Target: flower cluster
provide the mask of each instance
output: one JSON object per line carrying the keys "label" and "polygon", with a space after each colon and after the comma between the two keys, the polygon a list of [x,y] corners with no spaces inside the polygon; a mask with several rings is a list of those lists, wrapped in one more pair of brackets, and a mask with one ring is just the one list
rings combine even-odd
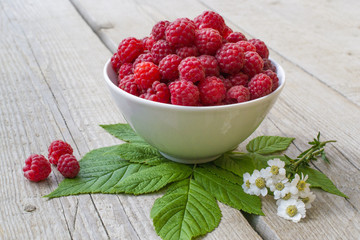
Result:
{"label": "flower cluster", "polygon": [[277,158],[276,158],[268,161],[268,167],[260,170],[254,170],[253,174],[245,173],[243,176],[244,183],[242,186],[245,193],[252,195],[258,195],[267,196],[269,189],[273,194],[274,198],[278,207],[277,214],[281,217],[294,222],[298,222],[306,216],[306,209],[311,208],[311,204],[316,197],[314,193],[310,191],[310,184],[306,182],[309,176],[295,174],[294,178],[290,181],[286,176],[285,164],[286,163]]}

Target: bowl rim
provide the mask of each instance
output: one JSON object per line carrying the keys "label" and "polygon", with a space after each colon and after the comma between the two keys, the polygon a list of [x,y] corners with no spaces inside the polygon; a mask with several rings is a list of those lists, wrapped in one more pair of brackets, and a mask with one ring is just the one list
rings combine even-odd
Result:
{"label": "bowl rim", "polygon": [[105,64],[103,71],[104,78],[108,86],[114,91],[125,97],[130,99],[136,103],[150,105],[154,107],[163,108],[182,111],[197,111],[197,112],[201,111],[226,110],[233,108],[245,107],[249,107],[253,105],[259,104],[274,95],[277,95],[284,87],[286,80],[285,73],[282,67],[275,61],[271,58],[268,59],[276,66],[276,73],[279,79],[279,85],[277,89],[271,93],[265,96],[252,100],[246,102],[230,104],[223,105],[209,106],[187,106],[175,105],[167,103],[163,103],[147,100],[131,94],[123,90],[117,86],[113,82],[108,75],[108,71],[113,71],[111,64],[111,57]]}

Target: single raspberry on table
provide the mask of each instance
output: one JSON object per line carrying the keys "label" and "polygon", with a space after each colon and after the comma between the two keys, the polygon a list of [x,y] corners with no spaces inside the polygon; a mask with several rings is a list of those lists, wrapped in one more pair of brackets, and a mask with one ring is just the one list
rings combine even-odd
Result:
{"label": "single raspberry on table", "polygon": [[156,42],[151,49],[151,53],[155,64],[159,64],[160,61],[166,56],[173,53],[173,50],[171,46],[167,41],[163,40],[160,40]]}
{"label": "single raspberry on table", "polygon": [[131,74],[126,76],[119,81],[119,88],[133,95],[138,96],[139,96],[140,92],[139,88],[138,90],[138,85],[136,84],[134,74]]}
{"label": "single raspberry on table", "polygon": [[250,100],[250,93],[249,89],[242,85],[236,85],[238,86],[234,86],[229,89],[226,94],[226,100],[225,100],[227,104],[231,104],[245,102]]}
{"label": "single raspberry on table", "polygon": [[200,82],[198,86],[199,91],[200,95],[200,102],[204,105],[216,105],[220,103],[225,98],[226,94],[226,89],[224,84],[222,80],[219,78],[215,76],[210,76]]}
{"label": "single raspberry on table", "polygon": [[150,37],[145,37],[142,39],[142,43],[144,48],[144,50],[149,51],[151,51],[152,46],[153,46],[156,41],[153,36],[148,36]]}
{"label": "single raspberry on table", "polygon": [[184,58],[192,56],[199,56],[199,52],[196,46],[186,46],[188,47],[184,47],[176,49],[176,53],[179,57]]}
{"label": "single raspberry on table", "polygon": [[242,71],[246,74],[249,75],[250,79],[252,77],[258,73],[262,72],[263,66],[263,61],[261,57],[257,52],[253,52],[249,51],[250,52],[245,52],[245,61],[244,66]]}
{"label": "single raspberry on table", "polygon": [[232,75],[231,74],[228,78],[230,81],[232,85],[232,86],[236,86],[240,85],[247,86],[249,80],[249,76],[246,74],[242,72],[239,72],[239,73]]}
{"label": "single raspberry on table", "polygon": [[32,153],[25,161],[25,165],[23,168],[24,176],[31,181],[38,182],[47,178],[51,172],[51,166],[49,162],[43,155],[33,154]]}
{"label": "single raspberry on table", "polygon": [[133,64],[131,63],[124,63],[124,65],[123,63],[119,69],[118,74],[118,81],[119,81],[124,78],[124,77],[133,73]]}
{"label": "single raspberry on table", "polygon": [[137,64],[141,62],[154,62],[154,59],[151,53],[144,53],[142,54],[141,54],[137,57],[133,63],[133,69],[135,69]]}
{"label": "single raspberry on table", "polygon": [[217,52],[215,56],[218,62],[220,69],[221,72],[228,74],[234,74],[240,71],[243,67],[245,60],[245,58],[243,50],[240,46],[235,43],[225,43]]}
{"label": "single raspberry on table", "polygon": [[212,28],[216,30],[222,35],[225,29],[225,22],[222,16],[219,14],[215,12],[211,11],[205,11],[194,19],[194,22],[197,28],[201,29],[206,28]]}
{"label": "single raspberry on table", "polygon": [[202,55],[198,57],[199,60],[203,66],[205,71],[205,76],[219,76],[220,74],[220,70],[218,64],[218,63],[215,57],[210,55]]}
{"label": "single raspberry on table", "polygon": [[197,106],[199,103],[199,90],[198,88],[193,82],[185,80],[179,80],[172,82],[169,84],[171,103],[175,105],[192,106]]}
{"label": "single raspberry on table", "polygon": [[66,178],[75,178],[79,172],[80,171],[80,167],[79,163],[75,157],[73,155],[69,154],[63,154],[59,159],[57,167],[58,171]]}
{"label": "single raspberry on table", "polygon": [[215,55],[216,51],[221,47],[222,43],[222,37],[218,31],[214,29],[210,28],[202,28],[204,29],[200,29],[196,30],[195,35],[195,45],[197,48],[200,54],[213,55]]}
{"label": "single raspberry on table", "polygon": [[241,41],[247,41],[247,39],[245,35],[243,33],[239,32],[233,32],[229,34],[226,38],[227,41],[233,43],[235,43]]}
{"label": "single raspberry on table", "polygon": [[250,51],[255,52],[256,52],[256,47],[251,43],[247,41],[240,41],[236,43],[241,47],[242,47],[243,51],[246,52]]}
{"label": "single raspberry on table", "polygon": [[49,162],[57,166],[58,160],[63,154],[72,154],[73,152],[71,145],[61,140],[54,140],[50,145],[48,149],[48,156]]}
{"label": "single raspberry on table", "polygon": [[166,41],[170,43],[171,46],[175,48],[180,48],[186,46],[190,46],[193,44],[195,37],[195,30],[196,28],[194,22],[187,18],[178,18],[173,22],[169,24],[165,31]]}
{"label": "single raspberry on table", "polygon": [[141,90],[146,90],[151,87],[152,83],[156,81],[160,81],[161,77],[161,75],[158,66],[151,62],[142,62],[138,64],[137,65],[134,71],[135,82]]}
{"label": "single raspberry on table", "polygon": [[194,82],[194,83],[203,80],[205,77],[205,73],[203,65],[201,63],[197,57],[187,57],[181,61],[178,67],[180,78],[180,80],[184,80]]}
{"label": "single raspberry on table", "polygon": [[121,65],[120,57],[119,57],[117,53],[118,52],[114,53],[110,60],[111,62],[112,67],[115,72],[118,73],[119,69]]}
{"label": "single raspberry on table", "polygon": [[276,90],[278,88],[279,84],[279,80],[277,74],[271,70],[267,70],[263,71],[263,73],[270,77],[272,81],[272,91]]}
{"label": "single raspberry on table", "polygon": [[152,85],[152,87],[148,89],[146,93],[141,94],[140,97],[149,100],[164,103],[170,103],[170,91],[168,87],[165,83],[160,83],[159,81],[155,81]]}
{"label": "single raspberry on table", "polygon": [[247,41],[249,42],[255,46],[256,48],[256,52],[263,58],[268,58],[269,56],[269,51],[266,45],[262,40],[258,39],[251,39]]}
{"label": "single raspberry on table", "polygon": [[144,50],[143,47],[142,41],[137,39],[133,37],[128,37],[121,41],[121,42],[118,47],[117,53],[120,59],[121,63],[129,62],[130,63],[140,55],[143,51]]}
{"label": "single raspberry on table", "polygon": [[251,99],[255,99],[268,95],[272,90],[272,81],[270,77],[263,73],[260,73],[256,75],[249,81],[248,86],[248,88],[250,92],[250,95]]}
{"label": "single raspberry on table", "polygon": [[267,58],[263,58],[264,65],[263,69],[264,71],[267,70],[273,70],[271,71],[276,72],[276,66]]}
{"label": "single raspberry on table", "polygon": [[179,78],[179,74],[178,67],[180,63],[182,60],[182,58],[177,55],[173,54],[169,54],[160,61],[159,65],[159,69],[163,80],[171,81],[176,79]]}
{"label": "single raspberry on table", "polygon": [[154,25],[152,29],[151,34],[157,42],[157,40],[165,39],[165,31],[167,27],[170,23],[170,22],[166,20],[164,21],[160,21]]}

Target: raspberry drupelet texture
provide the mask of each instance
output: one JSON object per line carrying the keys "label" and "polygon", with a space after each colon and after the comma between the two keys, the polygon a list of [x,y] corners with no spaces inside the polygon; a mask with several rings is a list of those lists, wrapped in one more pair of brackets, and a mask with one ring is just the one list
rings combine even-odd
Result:
{"label": "raspberry drupelet texture", "polygon": [[229,89],[226,94],[226,102],[227,104],[231,104],[245,102],[250,100],[250,94],[249,89],[242,85],[236,85],[238,86],[234,86]]}
{"label": "raspberry drupelet texture", "polygon": [[199,56],[199,52],[196,46],[187,46],[189,47],[184,47],[176,49],[176,53],[179,57],[184,58],[192,56]]}
{"label": "raspberry drupelet texture", "polygon": [[141,54],[137,57],[133,63],[133,69],[135,69],[137,64],[143,62],[154,62],[154,59],[151,53],[144,53],[142,54]]}
{"label": "raspberry drupelet texture", "polygon": [[155,81],[152,85],[152,87],[148,89],[146,93],[140,95],[140,97],[149,100],[164,103],[170,103],[170,91],[168,87],[165,83],[160,83],[159,81]]}
{"label": "raspberry drupelet texture", "polygon": [[140,55],[143,51],[143,46],[142,41],[137,39],[133,37],[128,37],[121,41],[121,42],[118,47],[117,53],[120,59],[121,63],[126,63],[126,62],[130,63]]}
{"label": "raspberry drupelet texture", "polygon": [[65,154],[61,156],[58,162],[57,168],[60,173],[66,178],[75,178],[78,174],[80,170],[80,166],[78,161],[77,160],[73,155],[69,154]]}
{"label": "raspberry drupelet texture", "polygon": [[222,43],[222,37],[218,31],[214,29],[210,28],[204,28],[202,29],[196,30],[195,35],[195,45],[197,48],[200,54],[211,55],[215,55],[216,51],[221,47]]}
{"label": "raspberry drupelet texture", "polygon": [[48,156],[49,162],[55,165],[57,165],[59,158],[64,154],[72,154],[73,152],[71,145],[61,140],[54,140],[50,145],[48,149]]}
{"label": "raspberry drupelet texture", "polygon": [[178,80],[169,84],[170,93],[171,99],[171,103],[175,105],[192,106],[197,106],[199,103],[199,90],[198,88],[193,82],[184,80]]}
{"label": "raspberry drupelet texture", "polygon": [[220,70],[218,64],[218,63],[215,57],[210,55],[202,55],[198,57],[199,60],[203,66],[205,71],[205,76],[219,76],[220,74]]}
{"label": "raspberry drupelet texture", "polygon": [[119,69],[118,74],[118,81],[119,81],[124,78],[124,77],[133,73],[133,64],[131,63],[124,63],[124,65],[123,63]]}
{"label": "raspberry drupelet texture", "polygon": [[24,175],[27,179],[31,181],[38,182],[47,178],[51,172],[51,166],[49,162],[43,155],[33,154],[32,153],[25,161],[25,165],[23,168]]}
{"label": "raspberry drupelet texture", "polygon": [[174,47],[175,48],[180,48],[186,46],[192,46],[195,38],[195,30],[196,28],[194,22],[187,18],[178,18],[173,22],[169,24],[165,31],[166,41],[170,43],[170,45]]}
{"label": "raspberry drupelet texture", "polygon": [[256,47],[256,52],[263,58],[268,58],[269,54],[269,51],[266,45],[262,40],[258,39],[251,39],[247,41],[250,42],[252,44]]}
{"label": "raspberry drupelet texture", "polygon": [[212,28],[216,30],[222,35],[225,29],[225,22],[222,16],[219,14],[215,12],[211,11],[205,11],[194,19],[194,22],[197,28],[201,29],[206,28]]}
{"label": "raspberry drupelet texture", "polygon": [[225,43],[217,52],[215,56],[218,62],[220,69],[221,72],[228,74],[234,74],[240,71],[243,67],[245,60],[244,52],[243,51],[241,47],[235,43]]}
{"label": "raspberry drupelet texture", "polygon": [[166,20],[164,21],[160,21],[154,25],[152,29],[151,34],[154,38],[155,41],[163,39],[165,39],[165,31],[167,27],[170,23],[170,22]]}
{"label": "raspberry drupelet texture", "polygon": [[204,79],[205,79],[205,73],[204,68],[200,61],[195,57],[187,57],[181,61],[178,67],[179,72],[180,80],[184,80],[194,82],[198,82]]}
{"label": "raspberry drupelet texture", "polygon": [[157,64],[166,56],[173,53],[173,50],[171,46],[167,41],[163,40],[160,40],[155,43],[154,44],[151,49],[151,53],[153,57],[154,63]]}
{"label": "raspberry drupelet texture", "polygon": [[276,90],[278,88],[279,84],[279,80],[276,73],[271,70],[267,70],[263,71],[263,73],[270,77],[272,81],[272,91]]}
{"label": "raspberry drupelet texture", "polygon": [[270,77],[265,74],[261,73],[260,73],[256,75],[249,81],[248,86],[248,88],[250,92],[250,98],[252,99],[256,99],[262,97],[271,93],[272,89],[272,81]]}
{"label": "raspberry drupelet texture", "polygon": [[221,79],[215,76],[210,76],[200,82],[198,86],[200,95],[200,102],[204,105],[216,105],[222,102],[226,95],[226,89],[224,84]]}
{"label": "raspberry drupelet texture", "polygon": [[138,96],[139,96],[140,90],[139,92],[138,86],[135,82],[135,79],[134,74],[131,74],[126,76],[119,81],[119,88],[133,95]]}
{"label": "raspberry drupelet texture", "polygon": [[263,61],[261,57],[257,52],[252,52],[250,51],[245,53],[245,61],[244,66],[242,71],[246,74],[249,75],[250,78],[258,73],[262,72],[263,66]]}
{"label": "raspberry drupelet texture", "polygon": [[229,34],[226,38],[227,41],[233,43],[235,43],[241,41],[247,41],[247,39],[243,33],[239,32],[233,32]]}
{"label": "raspberry drupelet texture", "polygon": [[229,76],[229,78],[228,78],[230,81],[232,85],[232,86],[236,86],[240,85],[247,86],[249,80],[249,76],[246,74],[242,72],[239,72],[239,73]]}
{"label": "raspberry drupelet texture", "polygon": [[256,47],[254,45],[247,41],[240,41],[236,43],[241,47],[242,47],[243,51],[246,52],[250,51],[255,52],[256,52]]}
{"label": "raspberry drupelet texture", "polygon": [[161,77],[161,75],[158,66],[151,62],[144,62],[137,64],[137,65],[134,71],[135,82],[138,86],[140,90],[146,90],[152,86],[153,82],[158,81],[160,81]]}
{"label": "raspberry drupelet texture", "polygon": [[114,53],[110,61],[111,61],[111,64],[113,69],[116,73],[118,72],[121,65],[121,63],[119,55],[116,53],[118,52]]}
{"label": "raspberry drupelet texture", "polygon": [[223,30],[222,36],[225,40],[233,31],[229,26],[225,25],[224,32]]}
{"label": "raspberry drupelet texture", "polygon": [[155,42],[156,42],[153,36],[148,36],[150,37],[145,37],[142,39],[142,43],[145,51],[151,51],[151,49]]}
{"label": "raspberry drupelet texture", "polygon": [[274,64],[267,58],[263,58],[264,65],[263,69],[264,71],[266,70],[270,70],[274,72],[276,72],[276,68]]}
{"label": "raspberry drupelet texture", "polygon": [[178,67],[179,65],[182,60],[182,58],[177,55],[173,54],[169,54],[171,55],[168,55],[161,60],[159,64],[159,69],[162,76],[162,79],[166,82],[175,80],[179,78],[179,74]]}

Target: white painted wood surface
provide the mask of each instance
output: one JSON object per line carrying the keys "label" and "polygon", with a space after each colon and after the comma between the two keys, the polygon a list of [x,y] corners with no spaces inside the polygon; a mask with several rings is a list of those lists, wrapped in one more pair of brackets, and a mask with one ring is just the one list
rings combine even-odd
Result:
{"label": "white painted wood surface", "polygon": [[149,215],[152,204],[159,194],[139,196],[91,194],[47,200],[41,197],[54,190],[63,177],[54,170],[47,180],[38,184],[27,181],[22,175],[22,167],[27,156],[34,152],[46,155],[49,143],[55,139],[64,139],[74,146],[75,155],[79,158],[92,149],[119,143],[97,125],[121,122],[125,122],[110,97],[102,78],[102,67],[122,39],[129,36],[142,37],[148,35],[156,22],[164,19],[173,20],[178,17],[193,17],[208,9],[220,12],[232,28],[244,32],[247,36],[263,39],[271,49],[271,56],[281,64],[286,72],[287,84],[278,102],[252,137],[259,135],[279,135],[297,138],[288,151],[289,156],[295,156],[308,147],[306,143],[320,131],[325,139],[335,139],[339,141],[326,149],[332,163],[328,165],[320,161],[313,166],[328,175],[341,190],[351,198],[347,200],[316,190],[317,198],[312,209],[307,212],[307,218],[298,224],[286,221],[276,216],[276,207],[274,201],[268,198],[263,201],[266,217],[243,216],[241,212],[222,205],[223,217],[218,228],[202,239],[358,239],[360,235],[360,173],[360,152],[358,148],[360,141],[360,82],[358,78],[360,71],[360,22],[358,1],[248,1],[164,1],[155,0],[117,1],[74,0],[70,1],[35,1],[6,0],[0,2],[0,157],[2,165],[0,169],[0,239],[159,239],[154,231]]}

